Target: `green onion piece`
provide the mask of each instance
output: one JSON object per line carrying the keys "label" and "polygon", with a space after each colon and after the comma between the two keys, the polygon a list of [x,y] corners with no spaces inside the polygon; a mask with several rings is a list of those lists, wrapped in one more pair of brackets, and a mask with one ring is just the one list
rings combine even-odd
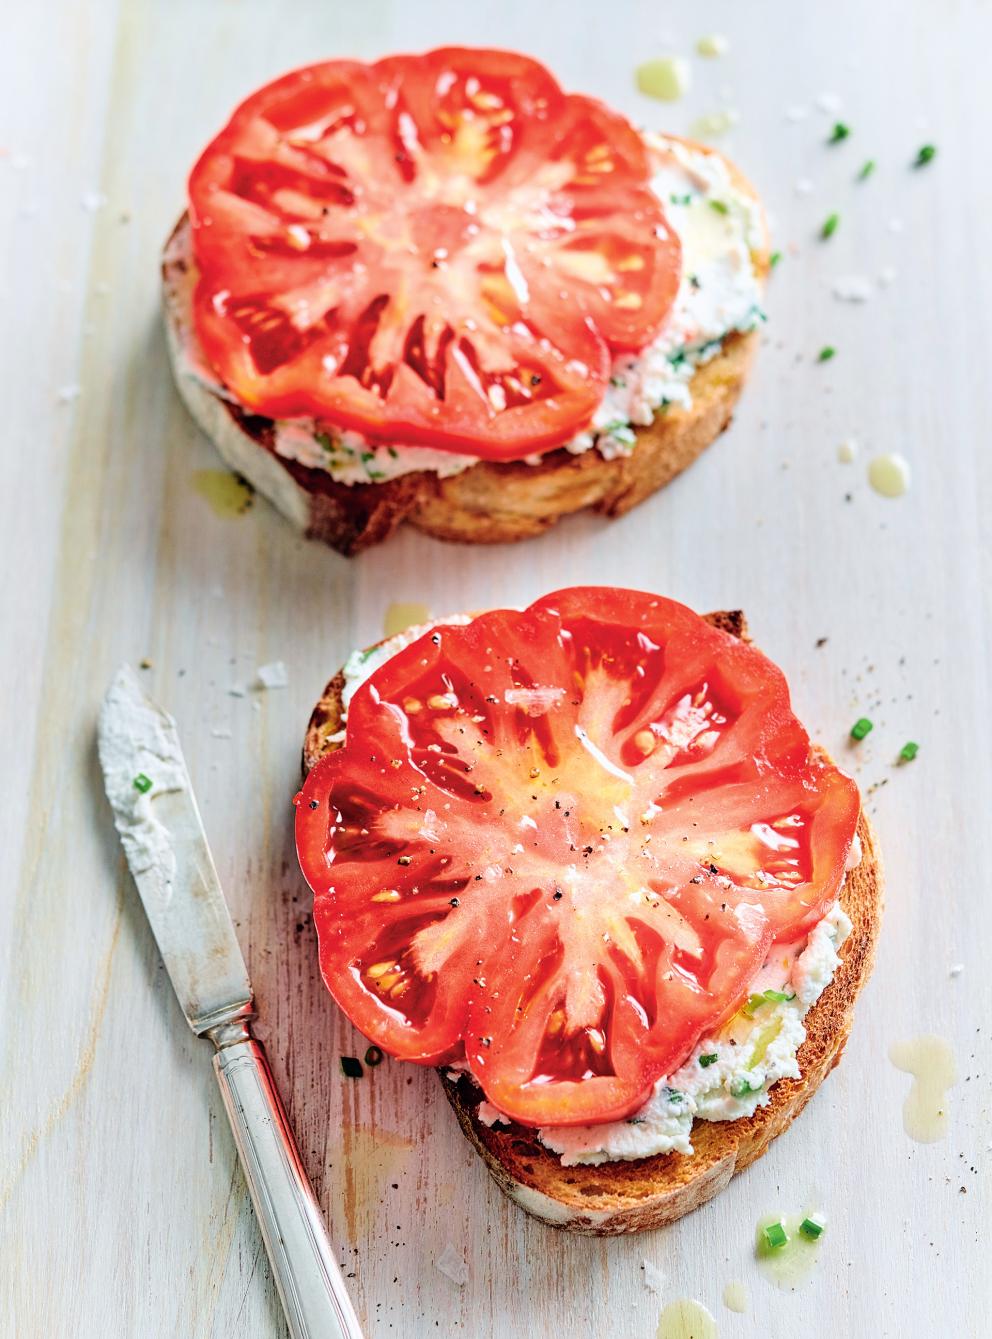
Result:
{"label": "green onion piece", "polygon": [[926,144],[919,149],[914,164],[915,167],[920,167],[927,164],[935,157],[937,150],[935,146],[931,144]]}
{"label": "green onion piece", "polygon": [[831,134],[827,142],[833,144],[838,143],[846,139],[850,134],[850,128],[844,123],[839,122],[835,123]]}
{"label": "green onion piece", "polygon": [[858,174],[858,180],[865,180],[874,172],[876,165],[875,160],[869,159],[863,165]]}
{"label": "green onion piece", "polygon": [[918,753],[919,745],[915,742],[909,741],[901,749],[899,755],[899,762],[904,763],[914,760]]}
{"label": "green onion piece", "polygon": [[354,1079],[363,1077],[363,1070],[361,1062],[358,1058],[351,1056],[342,1056],[340,1060],[342,1072],[346,1077]]}
{"label": "green onion piece", "polygon": [[377,1066],[384,1060],[384,1053],[378,1046],[372,1045],[367,1050],[364,1058],[365,1064],[371,1067]]}
{"label": "green onion piece", "polygon": [[774,251],[769,258],[769,265],[773,268],[779,264],[782,259],[782,255],[781,251]]}
{"label": "green onion piece", "polygon": [[710,1053],[708,1054],[702,1054],[699,1058],[699,1063],[701,1067],[708,1067],[718,1060],[718,1053]]}
{"label": "green onion piece", "polygon": [[145,773],[140,773],[135,776],[133,783],[134,787],[142,794],[146,793],[152,788],[153,782]]}
{"label": "green onion piece", "polygon": [[742,1079],[731,1086],[731,1095],[739,1099],[751,1093],[758,1092],[762,1088],[763,1084],[752,1084],[748,1079]]}
{"label": "green onion piece", "polygon": [[758,1009],[767,1004],[772,1003],[790,1002],[795,998],[795,994],[772,989],[768,989],[760,993],[750,995],[742,1010],[748,1017],[753,1017]]}
{"label": "green onion piece", "polygon": [[763,1229],[763,1235],[767,1246],[771,1249],[777,1249],[785,1245],[788,1239],[787,1233],[783,1224],[780,1222],[767,1225]]}
{"label": "green onion piece", "polygon": [[839,214],[833,212],[824,222],[821,229],[821,237],[826,240],[833,235],[839,224]]}
{"label": "green onion piece", "polygon": [[709,203],[710,208],[723,215],[729,214],[729,206],[723,201],[712,199]]}
{"label": "green onion piece", "polygon": [[813,1218],[808,1217],[803,1219],[800,1225],[800,1232],[810,1240],[815,1240],[819,1238],[824,1229],[824,1224]]}
{"label": "green onion piece", "polygon": [[857,741],[861,741],[870,733],[873,728],[873,722],[867,718],[863,717],[858,719],[852,727],[850,732],[851,738]]}
{"label": "green onion piece", "polygon": [[818,362],[825,362],[831,360],[837,352],[833,346],[824,346],[820,351],[818,355]]}

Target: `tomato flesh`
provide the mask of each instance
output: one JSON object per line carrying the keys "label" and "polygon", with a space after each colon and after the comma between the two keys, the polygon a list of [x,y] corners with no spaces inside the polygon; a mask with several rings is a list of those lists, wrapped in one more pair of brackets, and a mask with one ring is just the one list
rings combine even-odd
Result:
{"label": "tomato flesh", "polygon": [[622,118],[591,98],[565,94],[541,64],[513,53],[452,48],[365,64],[336,60],[296,71],[252,94],[203,153],[188,182],[194,256],[200,274],[193,306],[196,330],[208,362],[244,406],[271,417],[313,417],[331,428],[358,430],[371,442],[427,446],[509,460],[561,445],[586,427],[604,392],[614,351],[641,348],[657,333],[678,291],[682,250],[650,185],[651,166],[641,136]]}
{"label": "tomato flesh", "polygon": [[814,750],[790,708],[785,678],[764,656],[671,601],[635,592],[582,587],[547,596],[526,610],[485,613],[466,626],[436,628],[380,667],[350,701],[345,745],[313,769],[298,800],[297,843],[303,871],[314,892],[322,972],[335,999],[366,1036],[397,1057],[433,1065],[464,1056],[491,1103],[524,1125],[583,1124],[620,1119],[640,1107],[657,1079],[676,1070],[698,1041],[735,1013],[774,942],[793,942],[808,932],[838,893],[860,808],[856,785]]}

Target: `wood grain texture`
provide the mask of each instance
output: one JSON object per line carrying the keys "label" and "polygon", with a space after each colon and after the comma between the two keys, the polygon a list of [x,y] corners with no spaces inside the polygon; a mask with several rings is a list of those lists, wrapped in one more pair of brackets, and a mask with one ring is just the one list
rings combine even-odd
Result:
{"label": "wood grain texture", "polygon": [[[992,807],[990,594],[992,263],[987,133],[992,101],[985,65],[992,11],[978,0],[933,5],[797,7],[776,0],[661,8],[647,3],[368,4],[47,0],[6,15],[0,63],[5,112],[0,161],[0,233],[9,259],[2,389],[7,410],[0,509],[4,591],[0,675],[5,727],[0,814],[0,1333],[20,1336],[280,1336],[285,1331],[204,1048],[186,1032],[126,872],[100,787],[92,733],[98,699],[119,660],[149,657],[148,686],[177,714],[210,839],[257,990],[263,1036],[370,1336],[653,1336],[662,1301],[695,1295],[718,1315],[722,1337],[984,1334],[992,1295],[986,1247],[990,1164],[987,874],[983,839]],[[746,607],[756,640],[789,672],[800,715],[861,780],[887,862],[888,907],[878,959],[841,1066],[788,1134],[704,1210],[644,1240],[571,1240],[528,1220],[501,1197],[458,1129],[432,1074],[386,1064],[360,1083],[341,1080],[337,1058],[360,1047],[322,988],[289,824],[301,730],[325,680],[353,646],[376,640],[390,600],[425,601],[437,612],[521,602],[573,581],[622,582],[665,591],[698,608]],[[296,537],[261,500],[241,518],[218,518],[192,487],[192,472],[218,464],[171,388],[157,307],[157,258],[195,153],[241,95],[268,76],[309,59],[489,38],[548,59],[567,85],[600,94],[642,120],[681,132],[728,94],[742,121],[727,146],[765,195],[784,257],[770,289],[768,333],[732,429],[664,493],[619,521],[581,517],[524,546],[468,553],[409,532],[351,563]],[[930,1147],[908,1142],[899,1115],[909,1079],[886,1061],[889,1042],[924,1030],[952,1038],[961,1067],[948,1139]],[[831,1217],[817,1275],[804,1292],[780,1295],[755,1273],[749,1250],[757,1217],[813,1201]],[[729,56],[695,64],[693,94],[669,109],[633,92],[632,66],[716,28],[730,36]],[[866,457],[899,449],[913,466],[912,492],[892,503],[867,488]],[[833,281],[897,272],[863,307],[835,300]],[[230,695],[277,657],[290,667],[287,690]],[[825,92],[840,94],[851,139],[825,148],[832,117],[812,105]],[[470,1279],[459,1288],[434,1267],[448,1241],[465,1252]],[[748,1280],[751,1311],[736,1316],[719,1305],[727,1281]],[[858,714],[874,718],[874,733],[855,751],[845,733]],[[836,445],[850,435],[863,445],[855,465],[837,463]],[[644,1287],[645,1257],[666,1276],[663,1299]],[[907,167],[923,141],[940,150],[924,172]],[[922,745],[914,765],[891,765],[906,738]],[[835,210],[842,222],[829,244],[817,241],[818,225]],[[853,181],[866,157],[879,163],[869,182]]]}

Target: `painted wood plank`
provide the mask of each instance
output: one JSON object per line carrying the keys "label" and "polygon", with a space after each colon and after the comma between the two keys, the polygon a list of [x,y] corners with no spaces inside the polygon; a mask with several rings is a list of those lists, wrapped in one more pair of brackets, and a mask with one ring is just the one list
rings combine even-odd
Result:
{"label": "painted wood plank", "polygon": [[[980,1005],[989,946],[981,842],[990,809],[989,440],[991,435],[987,132],[992,97],[981,60],[992,33],[987,5],[905,6],[900,17],[847,0],[803,15],[775,0],[747,8],[530,3],[347,6],[135,2],[21,7],[0,57],[9,102],[0,215],[19,323],[2,364],[10,417],[0,527],[6,581],[0,683],[10,720],[2,779],[0,1131],[0,1331],[19,1335],[280,1336],[283,1323],[210,1072],[208,1051],[186,1033],[117,848],[94,760],[93,723],[102,688],[120,659],[150,658],[149,685],[178,715],[211,841],[257,989],[264,1036],[370,1336],[653,1335],[662,1300],[694,1295],[718,1315],[721,1335],[983,1333],[990,1296],[983,1242],[989,1180],[988,1025]],[[530,1222],[500,1197],[457,1130],[432,1075],[387,1064],[359,1084],[340,1080],[337,1057],[360,1047],[322,988],[290,831],[299,739],[312,700],[351,647],[377,639],[390,600],[426,601],[436,613],[523,600],[580,580],[628,583],[669,592],[698,608],[746,607],[756,638],[788,670],[801,715],[857,771],[886,850],[890,902],[879,960],[844,1061],[799,1124],[715,1203],[667,1231],[622,1241],[571,1240]],[[770,322],[760,365],[731,432],[667,492],[617,524],[582,517],[539,541],[507,550],[458,550],[408,534],[352,563],[296,538],[262,501],[237,520],[216,517],[191,485],[194,471],[218,464],[171,391],[157,309],[156,261],[195,151],[241,94],[274,72],[328,53],[367,56],[453,40],[517,45],[546,59],[568,85],[600,94],[640,120],[679,131],[727,101],[742,115],[729,146],[767,197],[784,257],[769,296]],[[907,1080],[886,1061],[889,1042],[926,1029],[953,1039],[961,1067],[949,1139],[927,1148],[908,1142],[899,1121]],[[758,1215],[815,1197],[832,1220],[817,1276],[806,1291],[780,1296],[754,1273],[749,1244]],[[732,51],[719,62],[694,61],[694,88],[684,105],[653,104],[633,92],[631,68],[647,54],[688,50],[711,27],[727,31]],[[914,481],[907,498],[887,503],[866,486],[865,458],[894,448],[911,459]],[[862,308],[831,295],[838,278],[896,273]],[[273,658],[289,665],[288,689],[231,696]],[[832,116],[815,103],[835,92],[854,134],[836,150],[824,147]],[[448,1241],[464,1251],[470,1280],[460,1289],[434,1267]],[[729,1280],[747,1281],[751,1310],[741,1317],[720,1307]],[[851,720],[868,713],[877,728],[856,753],[844,743]],[[926,173],[906,166],[925,139],[940,149]],[[853,435],[863,448],[853,466],[836,461],[838,441]],[[815,240],[822,218],[838,210],[842,223],[829,245]],[[645,1258],[666,1276],[663,1298],[644,1287]],[[912,768],[891,766],[908,737],[922,744]],[[852,180],[865,157],[879,164],[868,183]],[[829,366],[814,361],[827,342],[839,351]]]}

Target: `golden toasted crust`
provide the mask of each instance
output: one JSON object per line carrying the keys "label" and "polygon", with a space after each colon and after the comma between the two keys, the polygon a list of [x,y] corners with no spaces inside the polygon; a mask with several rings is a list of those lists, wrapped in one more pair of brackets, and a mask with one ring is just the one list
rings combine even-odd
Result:
{"label": "golden toasted crust", "polygon": [[[718,355],[697,370],[690,383],[692,407],[668,406],[650,425],[634,428],[638,444],[631,455],[606,461],[595,449],[574,455],[562,448],[547,454],[538,465],[481,462],[446,479],[424,470],[379,483],[348,485],[334,481],[328,473],[275,454],[273,420],[246,412],[194,375],[183,354],[190,321],[190,295],[195,276],[190,269],[187,214],[181,217],[165,247],[162,274],[169,350],[178,389],[192,415],[231,467],[243,475],[307,535],[351,556],[385,539],[404,523],[441,539],[481,544],[517,541],[542,533],[566,515],[591,507],[612,517],[624,514],[683,471],[729,424],[758,345],[756,332],[727,336]],[[727,159],[734,186],[757,199],[756,191]],[[762,278],[769,271],[767,243],[752,256]],[[711,147],[684,141],[697,151],[717,154]]]}
{"label": "golden toasted crust", "polygon": [[[576,1233],[613,1235],[662,1227],[710,1200],[739,1172],[764,1153],[775,1138],[786,1130],[839,1060],[852,1027],[855,1002],[872,969],[883,904],[882,862],[873,830],[863,813],[857,826],[863,852],[860,864],[849,873],[839,899],[854,928],[840,950],[841,963],[830,985],[804,1018],[807,1036],[798,1053],[801,1079],[782,1079],[773,1086],[769,1103],[750,1117],[722,1122],[695,1121],[692,1131],[693,1155],[673,1153],[594,1166],[563,1167],[559,1157],[539,1143],[534,1132],[517,1125],[487,1127],[476,1118],[482,1093],[467,1077],[449,1078],[444,1070],[437,1071],[463,1132],[482,1157],[497,1184],[518,1205],[540,1220]],[[338,744],[332,737],[341,731],[343,675],[340,671],[328,684],[311,717],[303,750],[304,772]],[[734,636],[750,641],[743,613],[734,611],[706,614],[707,621]]]}

